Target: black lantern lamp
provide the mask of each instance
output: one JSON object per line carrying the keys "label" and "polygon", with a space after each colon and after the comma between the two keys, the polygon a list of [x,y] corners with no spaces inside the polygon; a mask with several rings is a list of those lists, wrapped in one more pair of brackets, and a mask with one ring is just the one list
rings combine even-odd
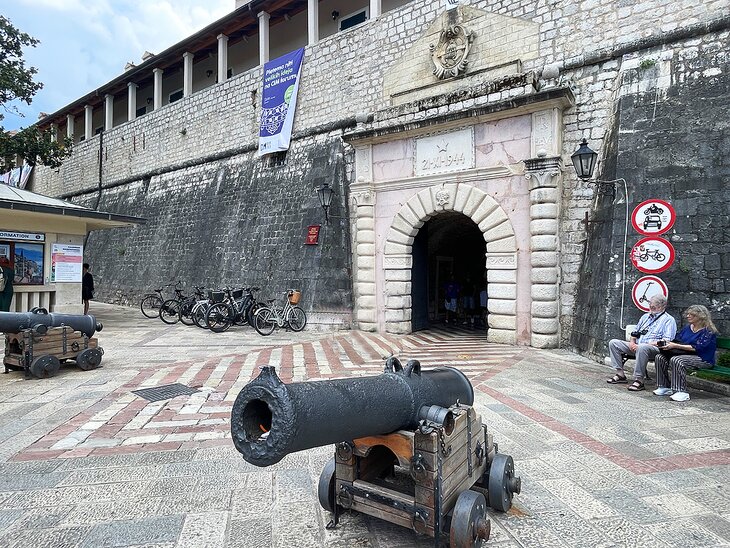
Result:
{"label": "black lantern lamp", "polygon": [[588,147],[587,139],[583,138],[578,149],[571,155],[571,159],[579,179],[586,180],[591,178],[597,161],[598,154]]}
{"label": "black lantern lamp", "polygon": [[318,197],[321,205],[325,213],[325,224],[329,224],[329,220],[328,211],[331,204],[332,199],[335,193],[333,189],[329,187],[329,183],[325,182],[317,189]]}

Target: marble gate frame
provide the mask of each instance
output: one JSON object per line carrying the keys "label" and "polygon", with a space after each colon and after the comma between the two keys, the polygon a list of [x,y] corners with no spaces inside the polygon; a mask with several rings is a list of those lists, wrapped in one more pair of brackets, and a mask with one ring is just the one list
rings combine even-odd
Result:
{"label": "marble gate frame", "polygon": [[[410,198],[395,215],[385,235],[381,266],[384,276],[383,287],[378,287],[375,221],[378,184],[373,182],[371,141],[353,139],[356,181],[351,186],[350,205],[353,263],[354,316],[357,327],[365,331],[377,331],[379,327],[377,304],[379,294],[385,307],[384,316],[385,332],[401,334],[412,333],[411,283],[412,243],[419,229],[433,216],[446,211],[462,213],[478,225],[487,245],[485,265],[488,272],[489,322],[487,341],[510,344],[525,343],[537,348],[557,348],[560,342],[560,294],[559,231],[562,176],[562,110],[573,103],[570,94],[532,106],[532,158],[525,159],[523,175],[528,180],[529,200],[529,320],[527,326],[518,325],[518,251],[514,230],[509,218],[498,202],[482,190],[469,183],[479,179],[479,175],[463,176],[460,182],[448,181],[446,176],[422,179],[422,189]],[[487,168],[487,177],[516,175]],[[518,336],[518,329],[529,327],[529,340]]]}

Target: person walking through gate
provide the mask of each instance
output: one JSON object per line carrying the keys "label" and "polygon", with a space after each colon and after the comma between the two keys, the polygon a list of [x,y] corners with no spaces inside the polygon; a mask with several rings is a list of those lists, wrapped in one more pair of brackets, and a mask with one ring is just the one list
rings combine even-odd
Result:
{"label": "person walking through gate", "polygon": [[610,384],[627,384],[628,380],[624,372],[622,354],[635,358],[634,381],[627,389],[631,391],[640,391],[645,389],[643,380],[646,375],[646,369],[648,361],[654,359],[659,353],[658,341],[663,339],[670,340],[674,338],[677,328],[675,319],[666,312],[667,300],[663,295],[654,295],[649,300],[650,312],[642,316],[628,342],[624,340],[612,339],[609,343],[609,349],[611,364],[615,371],[615,375],[606,381]]}
{"label": "person walking through gate", "polygon": [[453,322],[451,323],[456,323],[456,315],[458,304],[458,300],[461,287],[452,274],[448,282],[445,287],[445,307],[447,311],[447,316],[446,323]]}
{"label": "person walking through gate", "polygon": [[[686,310],[685,314],[688,324],[680,331],[675,340],[663,340],[658,342],[660,353],[654,358],[657,372],[657,388],[653,393],[658,396],[669,396],[674,401],[682,402],[690,399],[686,386],[686,375],[688,369],[705,369],[714,367],[717,344],[717,329],[713,323],[708,309],[701,305],[692,305]],[[668,373],[671,368],[671,380]]]}
{"label": "person walking through gate", "polygon": [[82,290],[82,299],[84,306],[84,315],[88,314],[89,306],[89,301],[93,298],[94,288],[94,282],[92,274],[89,271],[90,267],[89,263],[83,263]]}
{"label": "person walking through gate", "polygon": [[3,256],[0,259],[0,311],[9,312],[14,292],[13,286],[14,272],[10,267],[7,257]]}

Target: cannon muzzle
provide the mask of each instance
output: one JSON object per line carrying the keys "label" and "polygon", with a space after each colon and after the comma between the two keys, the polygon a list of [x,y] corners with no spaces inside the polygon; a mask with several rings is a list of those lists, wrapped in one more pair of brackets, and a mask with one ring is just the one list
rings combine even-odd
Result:
{"label": "cannon muzzle", "polygon": [[289,453],[368,436],[387,434],[402,429],[415,429],[423,418],[449,419],[435,407],[447,408],[458,402],[472,406],[474,396],[473,389],[467,377],[458,370],[447,366],[423,371],[416,360],[409,361],[404,370],[396,358],[390,358],[385,372],[377,376],[284,384],[277,375],[273,366],[262,366],[260,375],[243,388],[237,397],[232,410],[231,429],[234,445],[247,461],[258,466],[268,466],[278,462]]}
{"label": "cannon muzzle", "polygon": [[101,323],[96,321],[95,317],[90,315],[79,315],[48,313],[41,309],[37,309],[34,311],[22,313],[6,312],[0,312],[0,332],[9,333],[19,333],[26,329],[33,329],[40,334],[46,332],[48,327],[70,326],[74,331],[79,331],[90,337],[97,331],[101,331],[104,327]]}

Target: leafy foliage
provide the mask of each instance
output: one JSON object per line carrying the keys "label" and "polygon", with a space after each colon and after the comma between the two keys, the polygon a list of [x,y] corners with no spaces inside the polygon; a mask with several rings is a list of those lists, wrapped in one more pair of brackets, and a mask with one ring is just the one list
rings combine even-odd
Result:
{"label": "leafy foliage", "polygon": [[[34,47],[40,42],[27,34],[20,31],[5,17],[0,15],[0,105],[5,111],[21,115],[17,110],[8,104],[17,100],[31,105],[33,96],[43,87],[42,83],[32,80],[38,70],[33,67],[27,67],[23,58],[23,47]],[[49,130],[41,132],[36,126],[13,133],[6,132],[0,125],[0,171],[6,171],[14,167],[16,156],[22,157],[31,165],[41,164],[57,168],[71,152],[71,142],[67,139],[60,141],[53,140]],[[4,113],[0,110],[0,122],[4,117]]]}

